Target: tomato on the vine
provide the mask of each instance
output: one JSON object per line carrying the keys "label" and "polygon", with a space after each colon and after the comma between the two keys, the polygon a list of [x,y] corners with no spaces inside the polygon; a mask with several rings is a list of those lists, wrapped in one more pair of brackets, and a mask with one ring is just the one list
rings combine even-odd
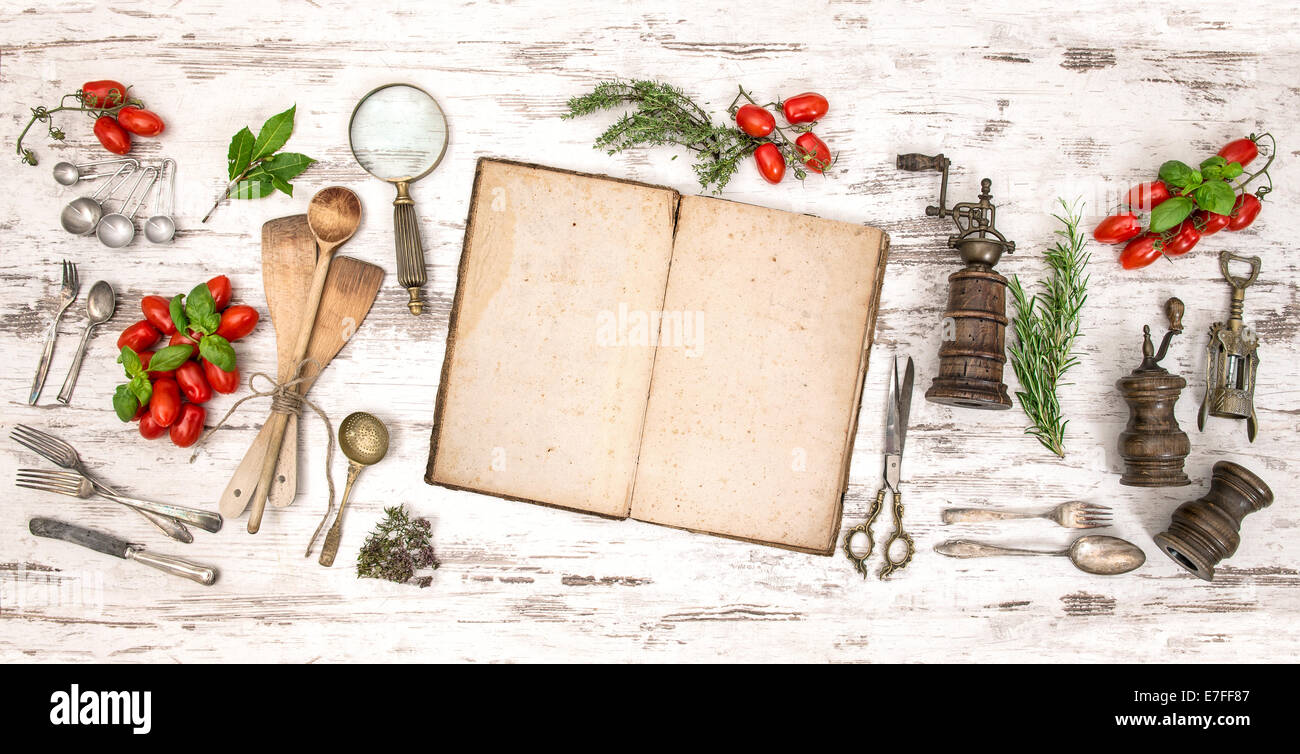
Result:
{"label": "tomato on the vine", "polygon": [[169,427],[176,421],[181,409],[181,396],[176,380],[168,378],[161,378],[152,383],[152,396],[149,403],[150,414],[154,422],[163,427]]}
{"label": "tomato on the vine", "polygon": [[1205,210],[1197,210],[1192,216],[1192,220],[1200,231],[1202,236],[1209,236],[1223,229],[1229,224],[1231,217],[1227,215],[1209,212]]}
{"label": "tomato on the vine", "polygon": [[775,118],[767,109],[753,104],[746,104],[739,108],[736,114],[736,124],[739,129],[749,135],[758,138],[767,137],[775,128]]}
{"label": "tomato on the vine", "polygon": [[192,403],[188,403],[181,407],[180,414],[174,423],[170,425],[170,438],[176,446],[184,448],[193,445],[198,439],[202,432],[206,418],[206,410],[201,406]]}
{"label": "tomato on the vine", "polygon": [[119,353],[123,347],[129,347],[138,353],[151,347],[158,341],[161,336],[158,330],[147,320],[141,320],[125,329],[118,338],[116,343]]}
{"label": "tomato on the vine", "polygon": [[1119,256],[1122,268],[1127,270],[1138,269],[1149,265],[1161,256],[1161,252],[1157,245],[1160,235],[1147,232],[1138,236],[1129,241]]}
{"label": "tomato on the vine", "polygon": [[1202,236],[1201,231],[1196,228],[1193,219],[1185,220],[1168,235],[1167,240],[1162,241],[1161,250],[1164,254],[1172,256],[1179,256],[1188,252],[1198,243]]}
{"label": "tomato on the vine", "polygon": [[1254,222],[1261,210],[1262,206],[1258,197],[1252,194],[1241,194],[1234,204],[1230,220],[1226,227],[1231,231],[1239,231],[1249,226]]}
{"label": "tomato on the vine", "polygon": [[229,304],[232,298],[233,293],[231,283],[228,277],[224,275],[219,275],[207,281],[207,286],[214,301],[215,310],[219,312],[224,310]]}
{"label": "tomato on the vine", "polygon": [[199,404],[205,403],[212,398],[213,390],[205,376],[203,368],[195,361],[189,360],[175,370],[175,379],[184,396],[192,403]]}
{"label": "tomato on the vine", "polygon": [[1145,210],[1149,210],[1169,199],[1171,195],[1167,185],[1162,181],[1157,180],[1137,185],[1131,188],[1124,198],[1123,203],[1131,207]]}
{"label": "tomato on the vine", "polygon": [[800,151],[800,156],[803,160],[805,168],[816,173],[823,173],[831,164],[831,152],[825,143],[811,132],[807,132],[796,138],[796,144]]}
{"label": "tomato on the vine", "polygon": [[1242,138],[1231,141],[1220,150],[1217,154],[1229,163],[1236,162],[1244,167],[1256,158],[1259,152],[1257,143],[1249,138]]}
{"label": "tomato on the vine", "polygon": [[238,388],[240,380],[238,367],[228,372],[213,364],[205,359],[200,359],[203,370],[208,382],[217,393],[228,394],[235,392]]}
{"label": "tomato on the vine", "polygon": [[1098,242],[1106,244],[1116,244],[1126,242],[1138,235],[1142,229],[1138,216],[1131,212],[1124,212],[1103,219],[1095,229],[1093,235]]}
{"label": "tomato on the vine", "polygon": [[108,115],[104,115],[97,118],[92,130],[105,149],[116,154],[125,155],[131,151],[131,138],[114,117]]}
{"label": "tomato on the vine", "polygon": [[81,89],[81,99],[85,107],[102,108],[113,107],[123,104],[126,100],[127,87],[114,80],[98,80],[85,83]]}
{"label": "tomato on the vine", "polygon": [[760,173],[767,182],[774,184],[780,183],[787,171],[784,157],[777,146],[769,141],[758,147],[753,154]]}
{"label": "tomato on the vine", "polygon": [[253,331],[259,319],[259,314],[253,307],[242,305],[228,307],[221,315],[221,322],[216,334],[221,336],[232,342],[239,340]]}
{"label": "tomato on the vine", "polygon": [[822,95],[812,92],[808,92],[797,95],[786,100],[782,103],[783,113],[787,123],[796,124],[810,123],[818,120],[828,112],[829,106],[828,100]]}
{"label": "tomato on the vine", "polygon": [[161,118],[153,112],[132,106],[125,106],[117,114],[118,123],[126,130],[136,135],[152,137],[161,134],[164,129],[164,124]]}

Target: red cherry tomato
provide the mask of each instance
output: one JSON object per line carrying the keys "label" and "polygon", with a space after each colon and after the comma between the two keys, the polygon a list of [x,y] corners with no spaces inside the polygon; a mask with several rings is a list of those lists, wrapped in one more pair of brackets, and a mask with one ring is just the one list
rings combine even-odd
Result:
{"label": "red cherry tomato", "polygon": [[176,332],[170,339],[168,343],[169,346],[181,345],[182,344],[191,346],[191,350],[190,359],[198,354],[198,345],[197,340],[193,339],[182,333]]}
{"label": "red cherry tomato", "polygon": [[811,132],[807,132],[796,138],[796,145],[801,151],[801,156],[805,158],[804,165],[807,170],[821,174],[831,165],[831,154],[827,145]]}
{"label": "red cherry tomato", "polygon": [[181,398],[179,388],[176,381],[170,378],[162,378],[153,382],[152,388],[153,392],[149,404],[150,414],[154,422],[163,427],[169,427],[175,422],[179,414],[181,406]]}
{"label": "red cherry tomato", "polygon": [[181,407],[180,415],[170,428],[170,438],[176,446],[184,448],[193,445],[198,439],[202,432],[206,418],[206,412],[203,407],[192,403],[188,403]]}
{"label": "red cherry tomato", "polygon": [[1244,167],[1258,156],[1258,146],[1256,142],[1248,138],[1242,138],[1231,141],[1216,153],[1228,162],[1238,162]]}
{"label": "red cherry tomato", "polygon": [[1192,216],[1192,220],[1200,231],[1203,236],[1208,236],[1218,232],[1227,226],[1232,218],[1228,215],[1224,215],[1210,212],[1203,210],[1197,210]]}
{"label": "red cherry tomato", "polygon": [[100,108],[117,106],[126,101],[127,88],[119,82],[112,80],[99,80],[85,83],[82,87],[82,101],[85,106]]}
{"label": "red cherry tomato", "polygon": [[780,183],[784,176],[786,170],[785,159],[776,145],[769,142],[761,145],[754,151],[754,157],[759,171],[763,178],[770,183],[775,184]]}
{"label": "red cherry tomato", "polygon": [[221,322],[216,334],[221,336],[232,342],[239,340],[253,331],[259,319],[259,314],[253,307],[242,305],[228,307],[221,315]]}
{"label": "red cherry tomato", "polygon": [[130,136],[112,116],[104,115],[97,119],[93,127],[93,132],[106,150],[116,154],[124,155],[130,152],[131,148]]}
{"label": "red cherry tomato", "polygon": [[170,335],[175,333],[176,329],[171,317],[168,299],[154,295],[142,298],[142,308],[145,318],[158,330],[163,334]]}
{"label": "red cherry tomato", "polygon": [[156,379],[164,377],[174,377],[175,370],[164,371],[160,372],[155,371],[151,371],[147,368],[156,352],[147,350],[138,352],[138,356],[150,379]]}
{"label": "red cherry tomato", "polygon": [[229,278],[223,274],[207,281],[207,287],[214,300],[215,307],[218,312],[223,311],[229,304],[232,298],[232,287]]}
{"label": "red cherry tomato", "polygon": [[1198,243],[1202,236],[1201,231],[1196,228],[1193,220],[1189,218],[1176,227],[1161,245],[1161,250],[1164,254],[1172,256],[1180,256],[1188,252]]}
{"label": "red cherry tomato", "polygon": [[1239,231],[1249,226],[1254,222],[1261,210],[1262,206],[1258,197],[1252,194],[1242,194],[1235,202],[1227,228],[1231,231]]}
{"label": "red cherry tomato", "polygon": [[158,115],[150,111],[131,106],[125,106],[117,114],[118,123],[126,130],[137,135],[150,137],[160,135],[164,129],[164,123]]}
{"label": "red cherry tomato", "polygon": [[812,92],[807,92],[790,98],[784,101],[782,105],[784,116],[788,123],[793,124],[811,123],[818,120],[828,112],[829,104],[826,98],[819,94]]}
{"label": "red cherry tomato", "polygon": [[1095,229],[1093,235],[1098,242],[1106,244],[1115,244],[1127,242],[1139,234],[1142,229],[1138,216],[1130,212],[1125,212],[1108,217],[1101,221]]}
{"label": "red cherry tomato", "polygon": [[1170,198],[1170,193],[1166,184],[1162,181],[1154,181],[1133,186],[1129,191],[1122,202],[1131,207],[1146,210],[1152,209]]}
{"label": "red cherry tomato", "polygon": [[117,340],[117,348],[119,352],[125,345],[138,353],[150,348],[158,341],[161,336],[158,330],[146,320],[142,320],[125,329]]}
{"label": "red cherry tomato", "polygon": [[202,404],[210,400],[213,394],[212,388],[205,376],[203,368],[197,363],[193,361],[187,361],[175,370],[175,378],[178,385],[187,400],[195,404]]}
{"label": "red cherry tomato", "polygon": [[230,394],[238,390],[240,379],[238,367],[228,373],[203,358],[201,364],[208,382],[217,393]]}
{"label": "red cherry tomato", "polygon": [[141,436],[146,439],[151,440],[158,438],[167,432],[167,428],[157,424],[149,413],[145,413],[140,417],[139,430]]}
{"label": "red cherry tomato", "polygon": [[739,108],[736,114],[736,124],[740,130],[751,136],[759,138],[768,136],[775,129],[775,118],[767,109],[751,104],[746,104]]}
{"label": "red cherry tomato", "polygon": [[1149,265],[1162,255],[1156,244],[1160,237],[1158,234],[1145,233],[1130,240],[1123,250],[1120,255],[1120,262],[1122,267],[1127,270],[1138,269]]}

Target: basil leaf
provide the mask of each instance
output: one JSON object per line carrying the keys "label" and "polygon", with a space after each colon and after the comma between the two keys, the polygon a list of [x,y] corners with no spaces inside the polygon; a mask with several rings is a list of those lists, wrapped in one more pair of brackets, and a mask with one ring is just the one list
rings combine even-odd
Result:
{"label": "basil leaf", "polygon": [[186,313],[188,317],[190,327],[201,329],[206,317],[215,312],[215,302],[205,282],[193,288],[186,300]]}
{"label": "basil leaf", "polygon": [[236,368],[236,357],[234,349],[226,338],[218,335],[210,335],[200,340],[199,347],[203,358],[224,371],[230,372]]}
{"label": "basil leaf", "polygon": [[189,321],[184,309],[184,295],[178,294],[169,302],[169,311],[172,321],[178,332],[184,333],[188,331],[189,325]]}
{"label": "basil leaf", "polygon": [[205,333],[210,334],[214,333],[219,329],[221,322],[221,314],[214,312],[205,316],[201,324],[202,329]]}
{"label": "basil leaf", "polygon": [[279,153],[268,158],[249,174],[249,178],[267,176],[273,179],[278,178],[286,183],[296,177],[317,161],[300,153]]}
{"label": "basil leaf", "polygon": [[138,375],[131,380],[126,386],[140,406],[147,405],[151,399],[152,395],[152,386],[148,378],[144,375]]}
{"label": "basil leaf", "polygon": [[1226,159],[1221,156],[1215,155],[1203,161],[1200,165],[1200,167],[1203,172],[1210,167],[1223,167],[1228,164]]}
{"label": "basil leaf", "polygon": [[1159,171],[1159,178],[1167,184],[1182,188],[1192,184],[1195,171],[1183,162],[1176,160],[1171,160],[1163,163]]}
{"label": "basil leaf", "polygon": [[175,370],[185,363],[192,354],[192,346],[179,344],[178,345],[165,347],[157,351],[150,361],[149,372],[163,372]]}
{"label": "basil leaf", "polygon": [[239,181],[232,190],[230,196],[235,199],[252,199],[263,198],[274,192],[274,187],[270,180],[264,177],[255,179],[247,179]]}
{"label": "basil leaf", "polygon": [[1232,179],[1242,174],[1243,170],[1243,166],[1238,162],[1233,161],[1224,166],[1222,176],[1225,179]]}
{"label": "basil leaf", "polygon": [[233,180],[247,169],[251,165],[255,138],[251,131],[246,126],[234,136],[231,142],[228,152],[228,165],[229,179]]}
{"label": "basil leaf", "polygon": [[117,362],[123,364],[127,377],[133,378],[144,373],[141,360],[138,354],[128,346],[122,346]]}
{"label": "basil leaf", "polygon": [[1195,190],[1193,194],[1196,203],[1201,209],[1218,214],[1231,214],[1236,198],[1236,193],[1230,184],[1220,180],[1206,183]]}
{"label": "basil leaf", "polygon": [[273,116],[266,121],[257,135],[253,149],[252,160],[255,161],[271,155],[283,147],[292,133],[294,126],[296,105],[281,113]]}
{"label": "basil leaf", "polygon": [[112,400],[113,407],[118,418],[124,422],[132,421],[140,406],[138,400],[126,384],[120,384],[115,390]]}
{"label": "basil leaf", "polygon": [[1180,223],[1191,213],[1195,206],[1191,198],[1183,196],[1177,196],[1169,199],[1155,207],[1151,213],[1149,230],[1153,233],[1159,233],[1172,228]]}
{"label": "basil leaf", "polygon": [[1205,181],[1209,182],[1222,180],[1223,168],[1224,167],[1212,165],[1202,169],[1202,175]]}

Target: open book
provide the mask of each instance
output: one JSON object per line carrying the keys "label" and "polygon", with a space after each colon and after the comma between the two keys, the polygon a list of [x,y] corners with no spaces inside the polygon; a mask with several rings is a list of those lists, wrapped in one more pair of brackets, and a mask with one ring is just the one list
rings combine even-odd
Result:
{"label": "open book", "polygon": [[628,518],[819,554],[834,551],[889,239],[878,229],[712,198],[681,195],[673,189],[513,162],[481,158],[475,179],[437,402],[426,477],[428,483],[613,517]]}

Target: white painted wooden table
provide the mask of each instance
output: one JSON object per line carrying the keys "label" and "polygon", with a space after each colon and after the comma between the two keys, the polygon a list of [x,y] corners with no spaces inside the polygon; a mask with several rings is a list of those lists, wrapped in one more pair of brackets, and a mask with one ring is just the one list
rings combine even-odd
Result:
{"label": "white painted wooden table", "polygon": [[[1300,482],[1296,179],[1300,66],[1296,2],[1258,15],[1219,4],[1134,7],[1129,3],[968,6],[905,2],[747,3],[580,3],[120,2],[5,5],[0,21],[0,92],[6,146],[26,122],[28,109],[98,78],[121,78],[169,123],[163,138],[140,141],[139,155],[176,157],[182,169],[180,231],[173,246],[111,250],[59,230],[57,210],[73,196],[48,175],[56,160],[101,156],[85,122],[65,117],[66,145],[33,138],[41,168],[10,163],[1,175],[0,425],[28,422],[71,440],[105,476],[138,496],[211,506],[265,414],[248,409],[190,465],[187,451],[142,439],[110,411],[115,333],[136,318],[142,295],[180,292],[217,273],[230,273],[238,299],[264,310],[258,232],[264,220],[302,211],[315,189],[344,183],[361,193],[368,215],[346,252],[386,266],[390,276],[368,320],[312,392],[335,418],[365,408],[390,423],[393,452],[360,479],[337,567],[327,570],[300,554],[324,507],[322,426],[306,419],[302,494],[293,509],[269,512],[261,534],[248,536],[242,519],[187,546],[169,544],[143,521],[112,506],[8,488],[0,516],[0,659],[47,661],[343,661],[347,660],[1264,661],[1295,657],[1300,647],[1300,524],[1292,494]],[[824,558],[428,487],[421,480],[474,162],[481,154],[523,159],[696,190],[687,159],[665,149],[610,158],[589,146],[609,119],[558,120],[566,98],[614,76],[669,79],[706,101],[719,118],[740,83],[766,99],[813,89],[828,95],[833,107],[818,132],[840,155],[829,177],[770,188],[747,165],[725,194],[737,200],[880,226],[894,238],[844,515],[854,524],[878,486],[885,383],[892,351],[915,355],[920,376],[903,475],[918,554],[891,582],[863,581],[841,556]],[[1252,230],[1212,237],[1183,260],[1127,274],[1114,263],[1115,249],[1096,246],[1076,383],[1064,394],[1070,456],[1059,462],[1022,433],[1024,415],[951,410],[918,399],[936,370],[940,312],[955,258],[941,248],[949,228],[922,215],[937,190],[937,177],[900,174],[892,165],[897,151],[943,152],[954,160],[953,199],[974,196],[980,177],[992,177],[1000,224],[1020,248],[1000,270],[1038,278],[1056,196],[1085,198],[1090,218],[1166,159],[1199,160],[1230,138],[1271,128],[1278,138],[1277,189]],[[397,79],[432,90],[450,116],[452,140],[443,166],[415,187],[430,267],[432,314],[413,319],[394,277],[389,187],[365,176],[349,156],[346,119],[360,94]],[[1053,504],[1076,497],[1114,505],[1118,534],[1142,545],[1149,564],[1129,577],[1087,577],[1061,559],[952,561],[930,549],[959,530],[936,523],[944,505]],[[1127,412],[1112,383],[1137,364],[1143,323],[1162,331],[1160,305],[1171,294],[1188,302],[1187,328],[1164,363],[1190,379],[1176,413],[1194,441],[1186,489],[1121,488],[1114,444]],[[1258,394],[1260,438],[1248,445],[1243,424],[1217,419],[1195,432],[1206,328],[1228,307],[1215,259],[1220,248],[1264,257],[1260,281],[1247,296],[1247,317],[1263,338]],[[1151,544],[1176,505],[1205,491],[1213,461],[1238,460],[1271,483],[1279,501],[1247,520],[1241,549],[1209,585],[1180,571]],[[299,123],[289,147],[322,160],[296,182],[297,194],[223,206],[207,226],[197,222],[221,182],[229,136],[296,102]],[[400,502],[432,520],[442,566],[428,590],[355,578],[348,565],[383,506]],[[210,589],[29,534],[25,522],[36,514],[72,519],[220,567],[222,579]],[[80,264],[84,298],[65,322],[42,407],[24,403],[64,257]],[[95,338],[71,408],[51,405],[74,349],[89,283],[102,277],[119,290],[119,316]],[[1061,545],[1071,535],[1042,521],[959,531],[1016,545]],[[245,374],[274,368],[270,321],[239,349]],[[0,439],[0,478],[44,462]]]}

